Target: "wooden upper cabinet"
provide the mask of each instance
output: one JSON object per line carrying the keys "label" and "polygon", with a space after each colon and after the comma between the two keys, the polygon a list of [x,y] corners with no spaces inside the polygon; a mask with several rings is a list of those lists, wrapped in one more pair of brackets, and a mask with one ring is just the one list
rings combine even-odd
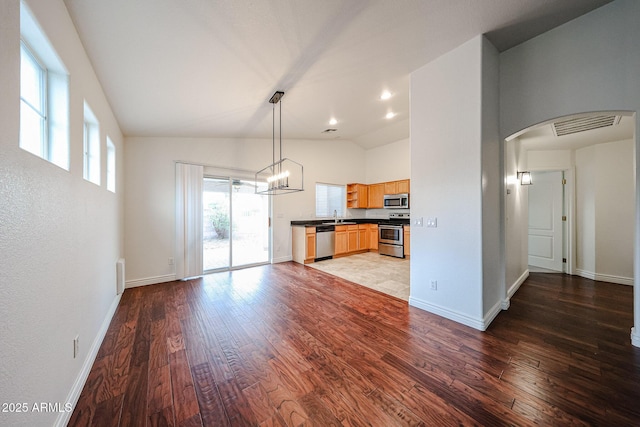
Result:
{"label": "wooden upper cabinet", "polygon": [[397,192],[400,194],[409,193],[410,193],[410,181],[411,180],[407,179],[406,180],[402,180],[396,181]]}
{"label": "wooden upper cabinet", "polygon": [[385,182],[384,185],[384,194],[398,194],[397,185],[397,181],[392,181],[390,182]]}
{"label": "wooden upper cabinet", "polygon": [[347,208],[368,208],[368,185],[356,183],[347,184]]}
{"label": "wooden upper cabinet", "polygon": [[383,208],[383,197],[385,193],[385,183],[378,183],[376,184],[370,184],[369,187],[368,208]]}

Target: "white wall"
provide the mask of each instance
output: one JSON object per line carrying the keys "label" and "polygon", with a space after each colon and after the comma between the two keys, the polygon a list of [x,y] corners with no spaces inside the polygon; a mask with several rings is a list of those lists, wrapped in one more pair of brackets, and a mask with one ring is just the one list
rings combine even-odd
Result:
{"label": "white wall", "polygon": [[519,185],[518,171],[528,170],[525,153],[520,142],[517,138],[506,143],[504,149],[506,185],[505,198],[505,254],[505,283],[507,292],[504,298],[508,300],[528,276],[528,250],[527,246],[528,222],[528,186]]}
{"label": "white wall", "polygon": [[576,171],[576,269],[584,271],[595,272],[596,268],[596,202],[597,176],[595,172],[596,166],[596,151],[595,146],[591,146],[576,151],[575,156],[577,166]]}
{"label": "white wall", "polygon": [[369,184],[390,181],[406,179],[410,178],[410,139],[407,138],[384,145],[366,150],[365,155],[365,170],[366,174],[365,183]]}
{"label": "white wall", "polygon": [[[0,402],[25,402],[31,405],[38,402],[74,403],[90,367],[97,348],[116,303],[115,262],[123,253],[122,135],[62,1],[46,0],[27,0],[30,8],[70,73],[70,171],[63,170],[19,148],[19,78],[20,56],[19,0],[3,0],[0,4],[0,120],[0,195],[0,252],[4,261],[0,273],[0,338]],[[82,139],[83,103],[86,98],[100,122],[102,151],[102,182],[105,182],[106,133],[116,145],[118,170],[117,177],[118,193],[114,194],[82,178]],[[30,412],[26,414],[0,413],[0,425],[53,425],[57,420],[63,424],[68,414]],[[73,337],[80,336],[80,355],[73,359]]]}
{"label": "white wall", "polygon": [[[202,138],[136,138],[126,138],[126,169],[125,251],[127,259],[127,286],[135,286],[173,280],[175,267],[168,264],[168,258],[174,256],[174,225],[175,161],[184,161],[230,168],[237,168],[253,172],[271,163],[271,140],[210,139]],[[333,141],[283,140],[284,156],[303,164],[305,192],[273,196],[273,260],[277,262],[291,259],[291,220],[315,218],[315,182],[345,184],[349,182],[363,182],[365,178],[365,150],[347,140]]]}
{"label": "white wall", "polygon": [[574,150],[527,150],[527,167],[519,170],[537,171],[564,170],[572,168],[574,164]]}
{"label": "white wall", "polygon": [[[537,123],[581,112],[626,110],[636,112],[640,109],[640,83],[637,71],[640,67],[640,26],[636,25],[640,17],[640,2],[633,0],[617,0],[588,14],[502,53],[500,67],[501,133],[504,138]],[[634,324],[640,328],[640,292],[634,292]],[[638,230],[640,222],[637,196],[638,186],[636,181],[635,247],[639,246]],[[640,280],[640,251],[635,251],[634,262],[635,282]],[[640,346],[640,332],[636,329],[633,334],[634,345]],[[636,114],[636,129],[640,115]],[[636,133],[636,148],[640,133]]]}
{"label": "white wall", "polygon": [[576,253],[578,274],[588,277],[623,283],[633,283],[633,238],[635,206],[634,154],[635,148],[633,139],[600,144],[576,150],[577,204],[576,220],[578,228]]}
{"label": "white wall", "polygon": [[[497,115],[491,108],[497,108],[497,82],[490,74],[492,67],[497,74],[497,58],[486,58],[492,53],[483,37],[479,36],[417,70],[411,76],[411,161],[412,221],[419,217],[437,217],[437,228],[412,227],[411,286],[410,304],[480,329],[485,329],[483,282],[483,229],[493,228],[496,224],[482,223],[490,212],[500,217],[499,206],[494,206],[496,196],[488,196],[487,212],[483,208],[483,195],[496,189],[495,176],[500,169],[497,139],[490,141],[496,127]],[[493,257],[499,270],[500,252],[493,253],[494,243],[488,242],[486,257]],[[431,290],[431,280],[437,280],[437,291]],[[499,233],[492,237],[499,243]],[[493,283],[489,294],[494,294]]]}

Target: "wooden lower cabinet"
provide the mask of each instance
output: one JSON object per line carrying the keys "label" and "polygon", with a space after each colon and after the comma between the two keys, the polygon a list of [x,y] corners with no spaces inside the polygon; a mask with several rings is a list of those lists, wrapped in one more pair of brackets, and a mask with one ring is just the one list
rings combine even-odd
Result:
{"label": "wooden lower cabinet", "polygon": [[369,224],[359,224],[358,227],[358,250],[368,250],[369,248]]}
{"label": "wooden lower cabinet", "polygon": [[369,249],[372,250],[378,250],[378,225],[376,224],[369,224]]}
{"label": "wooden lower cabinet", "polygon": [[316,257],[316,232],[314,227],[311,232],[307,227],[306,242],[306,256],[305,261],[314,260]]}
{"label": "wooden lower cabinet", "polygon": [[348,243],[348,247],[347,251],[349,252],[353,252],[358,250],[359,249],[358,244],[358,225],[349,225],[347,227]]}
{"label": "wooden lower cabinet", "polygon": [[403,230],[404,248],[404,255],[409,257],[410,253],[410,226],[404,226]]}
{"label": "wooden lower cabinet", "polygon": [[293,226],[292,229],[292,255],[293,261],[304,264],[313,262],[316,256],[316,227]]}
{"label": "wooden lower cabinet", "polygon": [[347,226],[335,226],[335,251],[334,255],[342,255],[348,253],[348,243]]}

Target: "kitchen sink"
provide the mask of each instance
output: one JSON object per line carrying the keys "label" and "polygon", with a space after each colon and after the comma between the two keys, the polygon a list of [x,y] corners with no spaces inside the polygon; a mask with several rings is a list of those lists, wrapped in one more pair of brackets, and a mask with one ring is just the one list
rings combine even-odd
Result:
{"label": "kitchen sink", "polygon": [[320,224],[322,225],[353,225],[358,224],[355,222],[327,222],[325,223]]}

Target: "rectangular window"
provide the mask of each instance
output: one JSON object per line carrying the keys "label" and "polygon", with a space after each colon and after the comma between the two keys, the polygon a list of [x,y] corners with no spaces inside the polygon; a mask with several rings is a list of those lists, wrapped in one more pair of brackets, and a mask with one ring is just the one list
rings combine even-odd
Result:
{"label": "rectangular window", "polygon": [[84,108],[84,171],[83,175],[85,179],[94,183],[100,186],[100,141],[99,126],[95,116],[85,101]]}
{"label": "rectangular window", "polygon": [[115,146],[109,137],[107,136],[106,140],[107,142],[107,163],[106,168],[107,189],[115,194],[116,190],[116,151]]}
{"label": "rectangular window", "polygon": [[316,217],[324,218],[333,217],[335,213],[339,217],[345,217],[346,191],[346,187],[343,185],[316,183]]}
{"label": "rectangular window", "polygon": [[47,148],[46,121],[46,70],[35,57],[33,53],[28,49],[24,42],[21,43],[20,90],[20,147],[42,158],[48,158]]}
{"label": "rectangular window", "polygon": [[68,73],[29,9],[24,2],[20,2],[21,61],[20,66],[20,130],[19,147],[65,169],[69,170],[69,110]]}

